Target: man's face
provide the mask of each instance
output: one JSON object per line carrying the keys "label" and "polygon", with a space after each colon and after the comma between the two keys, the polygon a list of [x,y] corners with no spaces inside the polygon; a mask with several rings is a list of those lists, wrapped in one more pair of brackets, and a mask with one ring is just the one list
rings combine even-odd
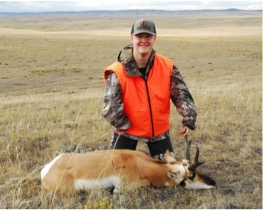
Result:
{"label": "man's face", "polygon": [[142,33],[135,35],[131,36],[131,42],[133,43],[134,49],[134,53],[138,53],[142,55],[140,56],[145,56],[151,53],[152,49],[156,39],[156,37],[157,36],[146,33]]}

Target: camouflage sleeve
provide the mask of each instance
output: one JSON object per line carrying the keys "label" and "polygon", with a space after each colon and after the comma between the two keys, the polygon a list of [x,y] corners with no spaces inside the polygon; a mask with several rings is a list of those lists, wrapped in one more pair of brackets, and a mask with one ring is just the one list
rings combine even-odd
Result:
{"label": "camouflage sleeve", "polygon": [[106,86],[104,96],[104,103],[103,107],[102,116],[113,126],[121,130],[126,130],[130,127],[130,123],[129,119],[125,116],[124,111],[124,106],[122,100],[122,90],[119,81],[115,73],[110,73],[106,81]]}
{"label": "camouflage sleeve", "polygon": [[177,68],[174,66],[171,79],[170,93],[171,99],[173,103],[176,107],[178,112],[183,118],[182,123],[190,129],[193,130],[195,129],[195,124],[197,116],[197,113],[195,104],[191,94],[188,89],[188,88],[181,75]]}

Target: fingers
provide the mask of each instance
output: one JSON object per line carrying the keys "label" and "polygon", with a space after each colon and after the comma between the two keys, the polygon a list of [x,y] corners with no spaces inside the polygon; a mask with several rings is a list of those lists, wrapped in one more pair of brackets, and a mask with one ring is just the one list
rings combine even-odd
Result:
{"label": "fingers", "polygon": [[180,136],[181,135],[186,136],[187,135],[189,131],[188,127],[184,126],[183,129],[178,132]]}
{"label": "fingers", "polygon": [[121,130],[118,130],[120,129],[113,127],[115,128],[113,128],[115,132],[119,135],[123,134],[125,132]]}

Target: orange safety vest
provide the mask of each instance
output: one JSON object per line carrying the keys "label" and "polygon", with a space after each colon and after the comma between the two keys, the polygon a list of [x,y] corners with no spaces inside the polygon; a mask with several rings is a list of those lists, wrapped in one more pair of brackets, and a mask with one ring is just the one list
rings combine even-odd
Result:
{"label": "orange safety vest", "polygon": [[113,71],[117,76],[121,85],[123,94],[122,98],[124,106],[124,111],[131,123],[131,127],[125,131],[127,133],[131,135],[143,137],[155,137],[169,130],[170,122],[170,83],[173,67],[172,61],[160,55],[155,54],[154,62],[152,68],[149,73],[147,80],[139,76],[127,76],[125,68],[119,61],[114,63],[105,69],[104,74],[106,80],[110,70]]}

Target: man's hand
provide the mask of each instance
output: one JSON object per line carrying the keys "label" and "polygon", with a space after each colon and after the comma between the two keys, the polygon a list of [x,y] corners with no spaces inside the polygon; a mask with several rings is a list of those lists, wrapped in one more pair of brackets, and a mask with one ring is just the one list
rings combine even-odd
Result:
{"label": "man's hand", "polygon": [[183,129],[178,132],[180,136],[181,135],[186,136],[187,135],[189,131],[188,127],[187,127],[183,125]]}
{"label": "man's hand", "polygon": [[115,132],[119,135],[123,134],[124,132],[124,131],[117,128],[113,127],[114,132]]}

